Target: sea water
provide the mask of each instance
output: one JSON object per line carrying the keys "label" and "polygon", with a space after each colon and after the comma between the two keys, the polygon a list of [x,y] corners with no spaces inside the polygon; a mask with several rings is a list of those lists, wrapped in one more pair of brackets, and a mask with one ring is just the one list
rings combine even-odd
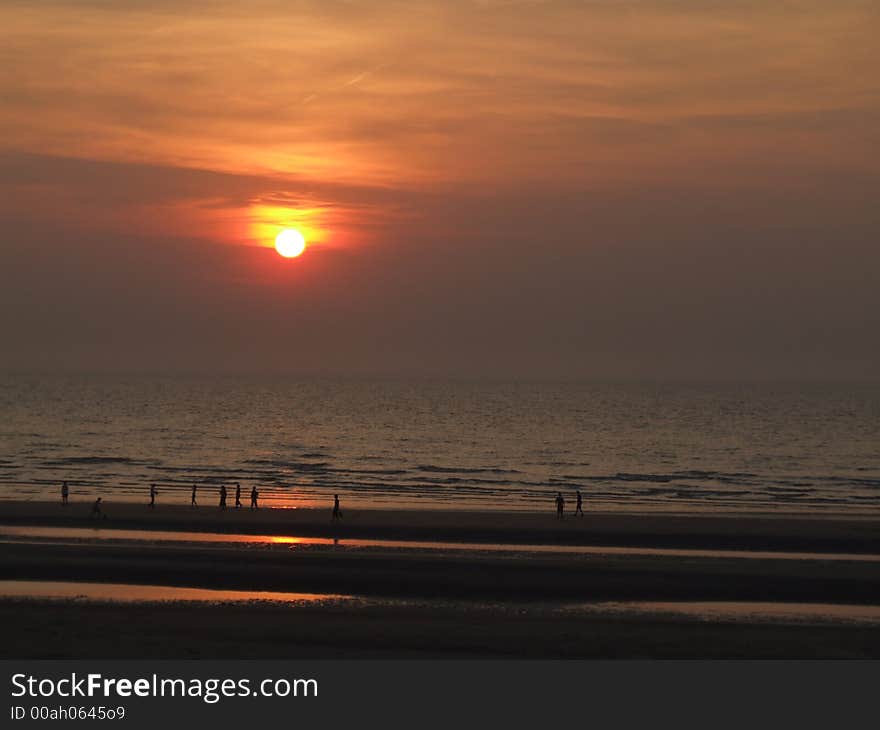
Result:
{"label": "sea water", "polygon": [[582,492],[587,509],[626,511],[778,512],[880,514],[880,385],[537,382],[496,382],[312,379],[269,377],[74,376],[0,375],[0,499],[59,499],[61,480],[68,480],[72,500],[146,501],[150,483],[158,484],[160,503],[188,504],[192,484],[198,484],[200,503],[213,504],[220,484],[241,483],[245,499],[254,485],[266,506],[328,506],[337,492],[345,507],[447,509],[552,510],[557,491],[571,501],[576,489]]}

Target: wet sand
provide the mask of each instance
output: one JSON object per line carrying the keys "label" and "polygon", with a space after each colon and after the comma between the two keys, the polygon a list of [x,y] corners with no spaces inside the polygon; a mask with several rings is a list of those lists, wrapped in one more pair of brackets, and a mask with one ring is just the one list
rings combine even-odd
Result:
{"label": "wet sand", "polygon": [[257,590],[434,599],[534,601],[557,600],[732,600],[880,604],[880,563],[852,560],[789,560],[704,556],[687,557],[648,553],[633,555],[511,553],[318,547],[281,549],[205,544],[124,543],[10,542],[0,552],[0,580],[66,580],[184,586],[238,590]]}
{"label": "wet sand", "polygon": [[73,502],[65,508],[58,503],[19,501],[4,501],[0,503],[0,525],[104,526],[116,528],[191,531],[365,539],[453,541],[466,542],[758,550],[871,553],[880,555],[880,517],[825,516],[814,517],[775,515],[638,514],[588,513],[582,519],[570,515],[560,522],[552,511],[541,514],[492,512],[359,510],[347,510],[343,504],[344,520],[331,522],[329,509],[220,509],[213,504],[197,508],[161,503],[154,509],[136,503],[105,503],[106,520],[90,520],[91,502]]}
{"label": "wet sand", "polygon": [[[337,537],[535,544],[645,546],[640,554],[467,551],[321,545],[231,545],[227,543],[11,540],[0,551],[0,579],[168,585],[232,590],[338,594],[372,597],[380,605],[279,607],[262,604],[105,604],[7,598],[0,601],[0,635],[11,656],[221,657],[388,656],[731,657],[880,656],[880,631],[877,627],[745,622],[644,616],[579,616],[548,613],[545,607],[561,601],[741,601],[880,605],[880,562],[846,559],[750,557],[653,553],[650,548],[786,550],[863,554],[880,553],[880,522],[871,519],[696,516],[595,515],[558,522],[555,516],[489,513],[346,512],[343,524],[330,523],[329,510],[220,510],[212,508],[107,504],[106,527],[147,530]],[[0,503],[0,524],[88,527],[89,504]],[[380,603],[383,599],[416,601],[412,607]]]}
{"label": "wet sand", "polygon": [[540,609],[446,606],[290,606],[254,603],[240,603],[208,606],[183,603],[123,604],[10,600],[0,601],[0,637],[7,657],[48,658],[190,658],[279,658],[529,658],[676,659],[699,658],[880,658],[880,632],[877,628],[854,625],[779,624],[719,622],[651,616],[568,616]]}

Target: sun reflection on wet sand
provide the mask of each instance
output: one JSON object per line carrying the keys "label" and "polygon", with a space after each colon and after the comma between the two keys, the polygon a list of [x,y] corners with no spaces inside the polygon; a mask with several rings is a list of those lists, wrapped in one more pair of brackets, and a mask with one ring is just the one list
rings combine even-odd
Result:
{"label": "sun reflection on wet sand", "polygon": [[[690,620],[713,622],[833,625],[844,623],[867,625],[880,625],[880,606],[869,605],[712,601],[621,601],[611,602],[506,604],[509,609],[556,616],[575,615],[626,618],[645,620]],[[414,609],[424,608],[428,605],[416,600],[360,597],[352,595],[208,589],[203,588],[128,584],[13,580],[0,582],[0,597],[7,598],[135,603],[154,602],[193,602],[216,603],[257,602],[296,604],[345,603],[359,606],[408,607]],[[456,608],[478,611],[497,609],[500,605],[478,601],[450,601],[430,604],[434,607]]]}
{"label": "sun reflection on wet sand", "polygon": [[[177,542],[283,545],[295,546],[335,545],[340,543],[337,539],[313,537],[211,533],[176,531],[161,531],[105,528],[49,527],[36,526],[32,527],[0,526],[0,541],[9,538],[25,539],[30,538],[41,539],[157,542]],[[346,541],[346,544],[362,543],[371,541]]]}
{"label": "sun reflection on wet sand", "polygon": [[292,549],[314,547],[381,548],[400,550],[419,550],[484,552],[555,553],[575,555],[652,555],[656,556],[790,560],[880,562],[880,555],[873,554],[690,549],[636,547],[498,543],[482,543],[333,538],[318,537],[262,535],[96,528],[17,526],[0,525],[0,541],[55,540],[119,541],[218,544],[254,546],[287,546]]}
{"label": "sun reflection on wet sand", "polygon": [[0,596],[18,598],[76,599],[84,600],[129,602],[170,601],[225,602],[254,601],[267,601],[293,603],[308,603],[345,600],[352,598],[345,595],[259,591],[225,590],[185,587],[105,583],[56,582],[35,581],[0,581]]}

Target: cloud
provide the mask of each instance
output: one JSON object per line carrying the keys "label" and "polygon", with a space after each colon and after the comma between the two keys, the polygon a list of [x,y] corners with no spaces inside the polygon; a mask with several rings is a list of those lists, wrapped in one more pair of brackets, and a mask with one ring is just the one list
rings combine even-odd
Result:
{"label": "cloud", "polygon": [[[0,174],[0,306],[6,338],[0,368],[61,362],[65,367],[569,375],[711,375],[811,373],[853,377],[880,370],[876,340],[880,165],[876,132],[880,102],[871,73],[879,65],[877,4],[656,1],[507,3],[304,2],[58,2],[9,3],[0,7]],[[296,263],[285,265],[253,235],[254,222],[270,227],[289,220],[310,222],[323,237]]]}
{"label": "cloud", "polygon": [[[678,130],[697,117],[773,119],[788,114],[832,113],[840,109],[877,114],[878,99],[870,94],[870,71],[879,61],[871,33],[879,27],[876,8],[856,2],[768,6],[757,3],[527,3],[501,6],[465,2],[444,4],[376,3],[367,8],[352,3],[261,3],[245,12],[235,3],[130,5],[70,2],[38,7],[3,6],[2,59],[9,72],[0,81],[5,103],[0,117],[7,145],[19,149],[127,161],[147,161],[236,172],[306,175],[323,179],[403,185],[464,180],[495,182],[523,172],[548,178],[568,161],[615,160],[619,170],[668,162],[679,153],[678,135],[651,136],[659,128]],[[598,136],[575,126],[560,127],[558,119],[611,120]],[[639,136],[627,132],[640,124],[655,153],[628,149]],[[540,159],[523,164],[523,147],[541,142]],[[466,162],[482,146],[492,155],[481,168]],[[752,134],[779,132],[765,124]]]}

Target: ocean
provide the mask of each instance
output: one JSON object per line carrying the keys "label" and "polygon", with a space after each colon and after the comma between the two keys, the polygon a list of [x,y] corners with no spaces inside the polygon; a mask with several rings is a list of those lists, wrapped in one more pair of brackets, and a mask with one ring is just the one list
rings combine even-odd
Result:
{"label": "ocean", "polygon": [[339,493],[344,508],[475,509],[552,512],[557,491],[572,504],[575,490],[581,490],[587,510],[634,512],[740,512],[878,514],[880,510],[880,385],[760,384],[679,384],[562,382],[465,382],[227,377],[68,376],[0,375],[0,495],[5,499],[59,499],[61,480],[69,481],[72,501],[147,501],[151,482],[159,487],[159,503],[189,504],[191,485],[198,484],[200,504],[215,505],[218,485],[240,483],[246,495],[256,485],[266,506],[331,506],[333,493]]}

